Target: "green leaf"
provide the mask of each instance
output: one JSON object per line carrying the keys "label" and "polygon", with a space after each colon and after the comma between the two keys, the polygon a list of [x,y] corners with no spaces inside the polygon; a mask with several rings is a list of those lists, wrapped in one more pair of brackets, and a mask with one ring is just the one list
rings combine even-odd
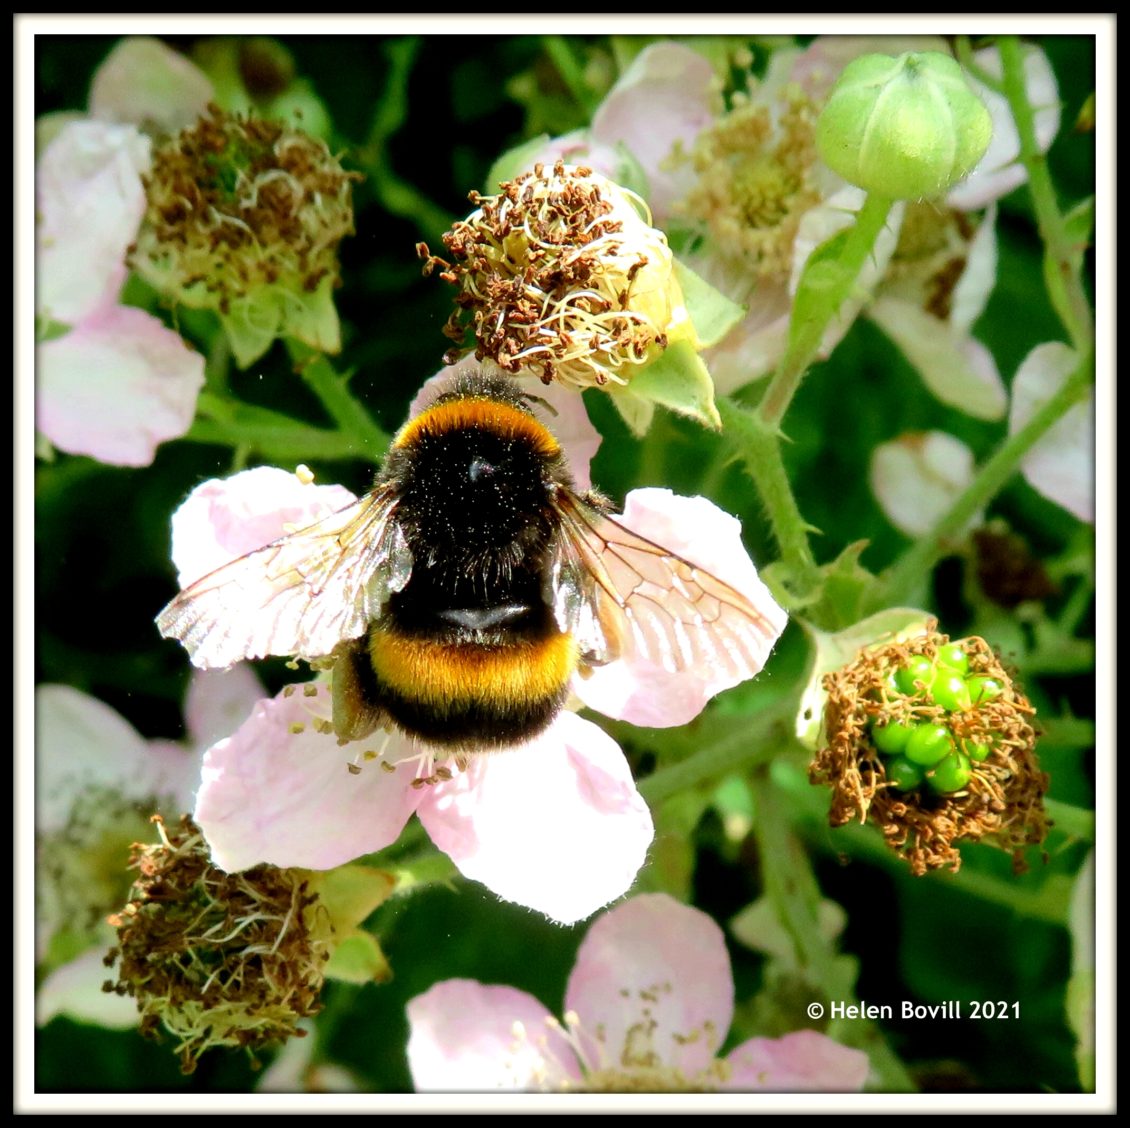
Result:
{"label": "green leaf", "polygon": [[[864,647],[915,637],[925,632],[926,622],[932,617],[927,611],[911,608],[893,608],[879,612],[836,633],[825,633],[804,620],[796,619],[813,641],[814,653],[808,679],[801,697],[795,728],[797,738],[804,747],[814,751],[820,744],[824,706],[827,694],[823,687],[824,675],[852,661]],[[851,552],[850,548],[841,555],[841,560]]]}
{"label": "green leaf", "polygon": [[634,435],[641,437],[645,434],[650,426],[654,413],[654,403],[634,394],[630,388],[616,388],[609,391],[609,397]]}
{"label": "green leaf", "polygon": [[675,257],[674,264],[674,273],[683,293],[685,303],[701,345],[704,349],[715,345],[737,324],[742,320],[747,311],[746,307],[732,301]]}
{"label": "green leaf", "polygon": [[633,377],[630,388],[633,395],[699,421],[713,429],[721,429],[721,420],[714,402],[714,386],[708,370],[691,342],[684,340],[671,344],[662,354]]}
{"label": "green leaf", "polygon": [[386,871],[362,864],[349,864],[327,871],[312,873],[309,883],[311,890],[318,894],[320,904],[329,914],[335,928],[344,931],[360,924],[391,895],[396,883],[395,877]]}
{"label": "green leaf", "polygon": [[376,938],[366,932],[356,932],[337,946],[323,970],[327,978],[360,985],[369,982],[386,982],[392,978],[391,968]]}
{"label": "green leaf", "polygon": [[789,350],[802,348],[813,326],[818,326],[821,336],[832,314],[847,294],[854,279],[854,272],[847,269],[842,260],[845,247],[851,235],[851,227],[838,232],[816,248],[808,258],[799,280],[789,327]]}
{"label": "green leaf", "polygon": [[501,183],[512,180],[518,175],[530,169],[538,155],[545,151],[550,139],[548,134],[542,133],[506,151],[494,161],[489,170],[484,191],[489,195],[497,194]]}
{"label": "green leaf", "polygon": [[[1072,273],[1077,279],[1082,271],[1085,251],[1092,243],[1094,228],[1094,197],[1090,196],[1076,204],[1064,217],[1064,231],[1071,248],[1069,262]],[[1074,315],[1071,308],[1066,281],[1061,272],[1058,258],[1049,247],[1044,251],[1043,266],[1045,285],[1051,302],[1062,323],[1066,326],[1074,324]]]}

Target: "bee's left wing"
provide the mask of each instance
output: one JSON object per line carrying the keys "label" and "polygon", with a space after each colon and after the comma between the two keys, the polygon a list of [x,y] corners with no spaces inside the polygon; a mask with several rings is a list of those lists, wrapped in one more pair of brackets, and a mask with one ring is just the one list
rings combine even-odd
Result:
{"label": "bee's left wing", "polygon": [[559,628],[572,632],[587,663],[597,665],[631,654],[674,672],[692,669],[723,676],[733,684],[759,673],[783,626],[783,611],[776,622],[731,585],[662,546],[636,534],[594,506],[563,489],[556,500],[562,530],[551,567],[551,600]]}
{"label": "bee's left wing", "polygon": [[182,641],[195,665],[204,669],[226,667],[244,659],[276,655],[316,658],[328,655],[340,642],[360,636],[370,621],[378,616],[389,593],[403,589],[410,575],[413,557],[394,514],[396,498],[388,489],[377,489],[341,510],[216,569],[180,592],[156,618],[161,635]]}

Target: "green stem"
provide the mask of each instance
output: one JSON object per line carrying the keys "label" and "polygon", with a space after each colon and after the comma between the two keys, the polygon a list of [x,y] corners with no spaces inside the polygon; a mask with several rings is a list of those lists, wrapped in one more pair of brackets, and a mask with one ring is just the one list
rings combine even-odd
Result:
{"label": "green stem", "polygon": [[1025,455],[1075,403],[1082,399],[1093,382],[1092,361],[1088,356],[1082,360],[1059,390],[1042,405],[1025,426],[1009,437],[983,466],[973,481],[929,533],[914,544],[891,570],[870,601],[869,610],[874,611],[886,606],[896,606],[908,599],[939,558],[970,520],[998,493],[1017,470]]}
{"label": "green stem", "polygon": [[1069,237],[1064,219],[1060,212],[1045,155],[1040,151],[1035,128],[1035,113],[1027,97],[1023,49],[1015,36],[1003,36],[999,41],[1003,75],[1003,90],[1008,101],[1017,129],[1020,147],[1019,157],[1028,173],[1028,184],[1040,232],[1056,283],[1061,286],[1066,300],[1063,306],[1055,303],[1076,350],[1086,356],[1094,346],[1093,314],[1076,264],[1077,250]]}
{"label": "green stem", "polygon": [[[755,810],[753,823],[765,892],[779,921],[792,938],[797,965],[807,980],[831,1003],[858,1004],[854,991],[855,964],[841,958],[819,927],[820,890],[806,852],[789,825],[789,807],[765,770],[755,773],[751,782]],[[913,1091],[916,1087],[900,1061],[891,1050],[878,1027],[868,1020],[851,1024],[840,1036],[867,1052],[881,1092]]]}
{"label": "green stem", "polygon": [[287,464],[298,458],[331,460],[362,457],[357,441],[353,436],[308,426],[297,422],[288,416],[255,406],[231,401],[202,391],[198,400],[198,417],[184,437],[189,441],[229,446],[237,450],[248,448],[267,460]]}
{"label": "green stem", "polygon": [[808,542],[808,533],[813,530],[800,513],[783,461],[779,435],[775,427],[764,422],[759,413],[749,411],[727,397],[720,397],[717,404],[727,442],[744,463],[764,506],[789,579],[789,592],[781,593],[787,608],[800,606],[808,602],[821,583],[821,576]]}
{"label": "green stem", "polygon": [[371,460],[375,461],[384,453],[390,441],[389,435],[375,423],[370,415],[349,391],[349,377],[336,372],[325,356],[293,340],[286,342],[298,372],[320,401],[341,431],[353,436]]}
{"label": "green stem", "polygon": [[873,251],[877,239],[887,222],[893,201],[872,193],[867,195],[851,226],[847,229],[834,259],[821,259],[819,247],[805,269],[794,304],[788,344],[769,386],[759,404],[757,413],[766,430],[777,431],[807,369],[814,360],[830,324],[853,290],[860,272]]}
{"label": "green stem", "polygon": [[730,773],[766,763],[778,756],[790,737],[789,726],[796,711],[796,702],[789,697],[751,718],[743,718],[733,731],[715,739],[684,760],[660,769],[639,781],[638,790],[648,804],[653,806],[674,795],[720,778]]}

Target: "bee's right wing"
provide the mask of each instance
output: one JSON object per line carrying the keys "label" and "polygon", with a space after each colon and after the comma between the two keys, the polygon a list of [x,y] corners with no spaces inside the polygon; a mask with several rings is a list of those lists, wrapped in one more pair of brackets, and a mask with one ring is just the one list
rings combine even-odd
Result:
{"label": "bee's right wing", "polygon": [[223,668],[244,659],[276,655],[315,658],[327,655],[342,641],[361,636],[369,622],[378,617],[390,593],[401,590],[408,581],[414,561],[395,514],[396,497],[388,490],[377,489],[341,510],[216,569],[180,592],[156,618],[161,635],[182,641],[196,667]]}

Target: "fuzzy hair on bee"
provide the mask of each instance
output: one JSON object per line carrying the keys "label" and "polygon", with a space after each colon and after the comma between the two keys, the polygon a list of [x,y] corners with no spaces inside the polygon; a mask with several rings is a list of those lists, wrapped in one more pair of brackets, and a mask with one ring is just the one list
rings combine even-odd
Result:
{"label": "fuzzy hair on bee", "polygon": [[547,728],[564,705],[574,676],[629,655],[673,672],[702,667],[737,681],[756,675],[780,629],[732,585],[617,522],[609,501],[594,491],[579,492],[560,444],[513,379],[475,371],[461,374],[398,432],[369,493],[339,511],[218,568],[181,591],[156,618],[161,635],[181,641],[198,668],[222,668],[247,659],[283,654],[333,667],[333,727],[341,740],[361,739],[387,724],[440,750],[464,753],[517,746]]}

